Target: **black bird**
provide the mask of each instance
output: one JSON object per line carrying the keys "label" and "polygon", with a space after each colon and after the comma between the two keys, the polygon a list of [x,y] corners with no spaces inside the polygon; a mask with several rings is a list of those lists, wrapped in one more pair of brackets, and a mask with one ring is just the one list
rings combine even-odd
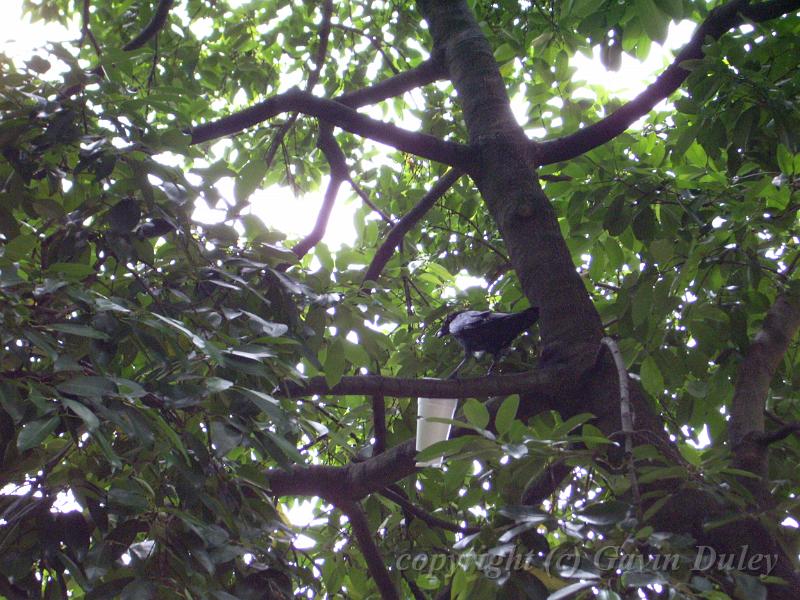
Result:
{"label": "black bird", "polygon": [[447,315],[436,337],[451,335],[463,346],[465,357],[448,378],[454,378],[474,353],[487,352],[493,355],[493,360],[488,373],[492,373],[497,362],[516,337],[529,328],[538,320],[539,310],[536,306],[517,313],[505,313],[486,311],[463,310]]}

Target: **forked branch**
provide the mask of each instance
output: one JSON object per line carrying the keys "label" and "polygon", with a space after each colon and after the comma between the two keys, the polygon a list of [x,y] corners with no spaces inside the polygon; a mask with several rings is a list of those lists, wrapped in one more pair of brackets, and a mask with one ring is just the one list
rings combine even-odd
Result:
{"label": "forked branch", "polygon": [[339,102],[314,96],[297,88],[284,92],[249,108],[207,124],[198,126],[191,130],[192,143],[197,144],[239,132],[284,112],[298,112],[315,117],[355,134],[393,147],[398,150],[449,165],[465,168],[471,163],[472,152],[467,146],[443,140],[428,134],[408,131],[397,126],[370,118]]}

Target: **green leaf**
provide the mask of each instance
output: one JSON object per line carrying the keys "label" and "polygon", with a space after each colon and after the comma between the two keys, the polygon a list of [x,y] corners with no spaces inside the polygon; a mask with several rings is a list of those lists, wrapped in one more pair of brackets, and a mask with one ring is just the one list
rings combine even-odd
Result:
{"label": "green leaf", "polygon": [[518,394],[514,394],[505,399],[498,410],[495,417],[495,427],[498,433],[502,435],[508,432],[516,416],[520,400]]}
{"label": "green leaf", "polygon": [[473,436],[466,435],[461,437],[441,441],[435,443],[416,454],[416,460],[419,462],[424,462],[444,456],[449,456],[456,455],[460,452],[467,446],[474,442],[476,438]]}
{"label": "green leaf", "polygon": [[189,339],[190,339],[195,346],[200,349],[206,349],[206,342],[200,337],[192,332],[179,321],[156,313],[151,313],[152,316],[167,324],[171,327],[185,335]]}
{"label": "green leaf", "polygon": [[782,173],[790,176],[794,174],[794,158],[792,154],[786,146],[782,144],[779,144],[777,150],[777,159],[779,167]]}
{"label": "green leaf", "polygon": [[46,329],[66,333],[80,337],[95,339],[106,340],[110,339],[107,334],[85,325],[64,323],[58,323],[56,324],[48,325]]}
{"label": "green leaf", "polygon": [[494,54],[495,60],[499,63],[505,63],[511,60],[516,57],[516,52],[512,46],[508,43],[504,43],[499,46],[495,49]]}
{"label": "green leaf", "polygon": [[116,394],[117,388],[113,381],[104,377],[92,376],[81,376],[62,383],[57,386],[58,390],[63,393],[84,397],[95,398],[100,398],[104,395],[109,394]]}
{"label": "green leaf", "polygon": [[70,263],[55,263],[50,265],[46,272],[49,276],[60,277],[70,281],[80,281],[96,273],[92,266],[84,264]]}
{"label": "green leaf", "polygon": [[234,187],[234,197],[237,203],[241,204],[245,202],[250,196],[260,185],[266,173],[266,165],[263,159],[258,158],[248,162],[239,172]]}
{"label": "green leaf", "polygon": [[643,360],[640,370],[640,376],[642,384],[646,391],[653,397],[660,397],[664,392],[665,388],[664,379],[654,359],[650,355]]}
{"label": "green leaf", "polygon": [[108,214],[108,219],[111,230],[116,233],[129,233],[135,228],[141,218],[141,210],[137,201],[131,198],[122,200],[111,208]]}
{"label": "green leaf", "polygon": [[87,427],[88,431],[92,432],[99,426],[100,422],[96,415],[88,408],[79,402],[66,398],[61,398],[60,400],[64,405],[70,409],[84,421]]}
{"label": "green leaf", "polygon": [[670,479],[686,479],[689,475],[685,467],[681,466],[672,466],[668,467],[641,468],[642,473],[638,477],[640,484],[644,484],[651,483],[655,481]]}
{"label": "green leaf", "polygon": [[37,240],[35,236],[31,235],[21,235],[14,238],[4,245],[3,257],[11,261],[17,261],[30,258],[34,248],[37,246]]}
{"label": "green leaf", "polygon": [[463,412],[469,423],[479,429],[486,429],[490,419],[489,413],[486,407],[480,402],[472,398],[466,401],[463,406]]}
{"label": "green leaf", "polygon": [[60,422],[60,418],[56,416],[39,419],[28,423],[21,429],[17,438],[17,448],[20,452],[24,452],[41,444],[58,426]]}
{"label": "green leaf", "polygon": [[336,338],[328,347],[324,368],[325,378],[329,388],[337,384],[341,379],[344,373],[346,364],[344,348],[341,340]]}
{"label": "green leaf", "polygon": [[579,520],[592,525],[603,526],[605,527],[617,524],[626,519],[630,511],[630,506],[626,503],[618,501],[608,501],[591,505],[575,514],[575,517]]}
{"label": "green leaf", "polygon": [[653,0],[635,0],[636,14],[643,26],[645,31],[651,40],[661,43],[665,41],[669,23],[669,19],[659,10],[656,4]]}
{"label": "green leaf", "polygon": [[213,393],[216,393],[224,391],[232,387],[234,383],[228,380],[220,378],[215,377],[211,377],[205,380],[205,385],[207,389]]}

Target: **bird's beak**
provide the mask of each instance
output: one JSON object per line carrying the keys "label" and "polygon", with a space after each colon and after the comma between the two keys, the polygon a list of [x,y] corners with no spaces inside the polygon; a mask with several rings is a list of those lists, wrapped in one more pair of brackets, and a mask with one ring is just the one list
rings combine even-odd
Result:
{"label": "bird's beak", "polygon": [[449,332],[449,330],[445,327],[443,327],[437,332],[436,337],[440,338],[448,334]]}

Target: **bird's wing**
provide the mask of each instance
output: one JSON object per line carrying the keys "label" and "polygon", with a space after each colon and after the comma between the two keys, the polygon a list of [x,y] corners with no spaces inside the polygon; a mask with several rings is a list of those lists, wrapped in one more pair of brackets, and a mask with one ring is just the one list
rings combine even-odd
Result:
{"label": "bird's wing", "polygon": [[479,328],[484,325],[493,313],[490,311],[465,311],[457,315],[450,324],[449,328],[451,334],[457,334],[460,332],[465,332]]}

